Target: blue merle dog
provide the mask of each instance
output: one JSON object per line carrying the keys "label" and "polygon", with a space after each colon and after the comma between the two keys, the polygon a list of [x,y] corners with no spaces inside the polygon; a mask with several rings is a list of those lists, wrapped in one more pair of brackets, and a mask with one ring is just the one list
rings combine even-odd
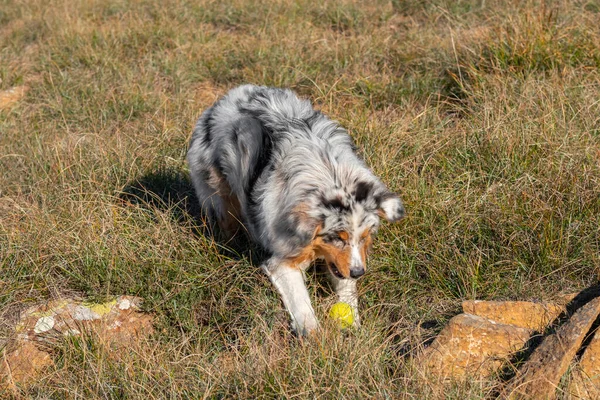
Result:
{"label": "blue merle dog", "polygon": [[379,180],[356,154],[352,139],[340,125],[314,109],[309,101],[300,99],[292,90],[244,85],[232,90],[202,114],[195,126],[187,156],[192,180],[202,208],[212,221],[216,222],[222,231],[232,235],[241,227],[271,256],[261,266],[279,292],[292,320],[292,327],[299,335],[306,335],[319,327],[304,281],[304,272],[315,259],[324,259],[335,290],[340,300],[351,305],[355,313],[354,325],[359,326],[356,280],[365,273],[367,254],[382,217],[389,221],[398,221],[405,213],[402,201]]}

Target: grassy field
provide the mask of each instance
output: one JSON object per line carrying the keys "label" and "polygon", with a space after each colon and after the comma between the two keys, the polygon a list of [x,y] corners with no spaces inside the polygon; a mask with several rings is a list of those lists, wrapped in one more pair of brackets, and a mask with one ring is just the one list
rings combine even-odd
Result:
{"label": "grassy field", "polygon": [[[149,340],[115,358],[106,347],[63,344],[55,349],[56,366],[19,394],[25,398],[93,399],[226,398],[482,398],[495,394],[498,382],[472,380],[440,387],[408,356],[457,313],[463,299],[549,300],[597,282],[600,259],[600,1],[510,1],[312,1],[0,0],[0,90],[27,84],[29,92],[17,106],[0,111],[0,311],[0,349],[12,334],[7,321],[27,305],[69,294],[99,300],[122,293],[144,297],[146,310],[156,314],[156,332]],[[327,323],[319,339],[300,342],[290,333],[287,314],[268,280],[252,262],[256,249],[237,252],[200,234],[202,230],[184,159],[193,124],[202,111],[231,87],[247,82],[293,88],[349,129],[367,163],[404,199],[409,216],[398,225],[384,224],[375,243],[367,275],[359,283],[363,329],[342,333]],[[317,311],[324,322],[333,298],[314,273],[308,278]]]}

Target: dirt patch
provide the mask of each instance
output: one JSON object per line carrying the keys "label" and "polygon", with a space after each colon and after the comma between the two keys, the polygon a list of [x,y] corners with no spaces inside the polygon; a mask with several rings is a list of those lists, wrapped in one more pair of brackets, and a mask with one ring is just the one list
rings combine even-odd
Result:
{"label": "dirt patch", "polygon": [[12,106],[21,100],[25,95],[29,89],[29,86],[17,86],[4,91],[0,91],[0,110],[8,108]]}

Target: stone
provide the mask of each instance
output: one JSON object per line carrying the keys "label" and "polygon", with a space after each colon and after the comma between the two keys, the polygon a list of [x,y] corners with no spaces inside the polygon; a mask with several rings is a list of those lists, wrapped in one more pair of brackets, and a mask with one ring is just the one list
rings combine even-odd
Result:
{"label": "stone", "polygon": [[579,292],[575,292],[577,293],[573,293],[563,294],[557,297],[556,303],[558,303],[561,305],[565,306],[573,301],[579,294]]}
{"label": "stone", "polygon": [[534,351],[526,362],[518,371],[514,378],[508,383],[503,392],[503,397],[521,399],[542,399],[553,398],[559,382],[571,363],[592,325],[600,313],[600,297],[597,297],[578,309],[568,322],[559,328],[556,333],[546,337],[540,346]]}
{"label": "stone", "polygon": [[0,390],[4,385],[10,387],[18,384],[27,385],[46,367],[53,364],[51,354],[43,349],[51,349],[62,336],[92,335],[116,349],[130,346],[134,341],[153,333],[153,315],[141,313],[139,307],[142,299],[130,296],[120,296],[106,303],[94,303],[77,301],[72,299],[63,299],[32,307],[23,312],[15,328],[15,336],[11,341],[11,345],[4,350],[4,354],[0,356]]}
{"label": "stone", "polygon": [[600,398],[600,331],[597,330],[584,352],[579,363],[573,370],[569,390],[571,394],[577,398]]}
{"label": "stone", "polygon": [[530,336],[530,330],[525,328],[497,323],[482,317],[468,314],[459,314],[450,320],[447,325],[428,348],[423,353],[420,358],[421,362],[430,373],[446,378],[457,378],[467,376],[489,376],[499,369],[510,357],[523,348]]}
{"label": "stone", "polygon": [[589,377],[600,378],[600,331],[597,330],[594,335],[584,352],[579,364],[580,369]]}
{"label": "stone", "polygon": [[475,315],[503,324],[512,325],[536,331],[541,332],[565,310],[564,306],[548,303],[537,303],[521,301],[483,301],[475,300],[473,301],[464,301],[462,304],[463,312]]}
{"label": "stone", "polygon": [[0,91],[0,110],[11,106],[22,99],[25,95],[28,90],[28,86],[17,86],[7,90]]}
{"label": "stone", "polygon": [[[53,361],[49,353],[40,349],[36,343],[31,341],[23,341],[17,348],[6,355],[0,367],[0,377],[5,374],[8,386],[13,387],[16,383],[25,384],[32,382],[43,369],[48,366],[53,365]],[[2,386],[2,381],[0,381],[0,389]],[[3,370],[6,373],[2,374]]]}

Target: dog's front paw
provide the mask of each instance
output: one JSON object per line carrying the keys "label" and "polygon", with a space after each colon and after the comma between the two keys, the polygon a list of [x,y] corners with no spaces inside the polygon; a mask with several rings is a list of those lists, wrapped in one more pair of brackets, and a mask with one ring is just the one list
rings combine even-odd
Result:
{"label": "dog's front paw", "polygon": [[293,318],[292,324],[292,328],[294,332],[297,336],[304,337],[308,337],[316,333],[320,329],[320,325],[318,321],[314,315],[308,315],[306,314],[297,318]]}

